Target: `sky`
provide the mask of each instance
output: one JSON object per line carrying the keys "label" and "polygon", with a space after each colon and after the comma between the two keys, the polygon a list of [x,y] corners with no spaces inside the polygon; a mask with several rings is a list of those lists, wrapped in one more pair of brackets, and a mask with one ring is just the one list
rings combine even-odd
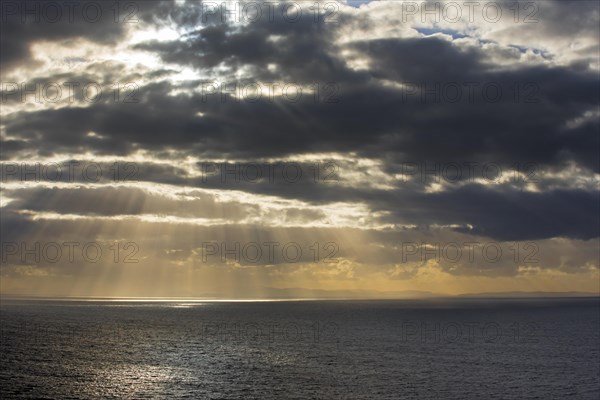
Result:
{"label": "sky", "polygon": [[397,297],[492,292],[600,292],[599,257],[600,215],[599,2],[583,1],[460,2],[364,1],[285,2],[161,1],[32,2],[2,2],[0,56],[1,259],[1,295],[52,296],[246,298],[273,297]]}

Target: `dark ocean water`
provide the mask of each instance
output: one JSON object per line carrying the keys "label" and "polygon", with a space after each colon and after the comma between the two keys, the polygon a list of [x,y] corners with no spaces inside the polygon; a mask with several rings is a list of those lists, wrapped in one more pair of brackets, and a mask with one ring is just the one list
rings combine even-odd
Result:
{"label": "dark ocean water", "polygon": [[595,299],[484,300],[479,299],[390,301],[205,302],[164,302],[2,301],[0,308],[1,336],[0,395],[1,399],[22,398],[114,398],[137,399],[159,398],[222,399],[600,399],[600,302]]}

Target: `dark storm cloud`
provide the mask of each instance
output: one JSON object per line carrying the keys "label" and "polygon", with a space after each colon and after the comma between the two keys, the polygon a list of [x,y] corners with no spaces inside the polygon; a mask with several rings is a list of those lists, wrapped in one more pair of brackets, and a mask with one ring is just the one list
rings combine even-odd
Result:
{"label": "dark storm cloud", "polygon": [[[598,206],[600,199],[598,193],[577,190],[567,191],[558,190],[541,193],[536,193],[507,189],[499,190],[470,185],[459,189],[440,193],[422,194],[411,194],[404,196],[400,193],[381,194],[372,207],[377,210],[393,210],[387,219],[390,222],[401,220],[421,225],[438,224],[442,225],[459,224],[465,226],[455,230],[500,240],[519,240],[540,239],[556,237],[567,237],[586,240],[600,236],[600,219],[598,215]],[[473,225],[473,229],[466,228],[467,224]]]}
{"label": "dark storm cloud", "polygon": [[[146,43],[137,47],[156,52],[168,62],[204,69],[223,65],[234,71],[250,65],[253,79],[269,78],[308,83],[322,83],[334,79],[336,86],[335,103],[316,102],[307,94],[298,102],[282,101],[234,102],[228,94],[208,96],[208,103],[200,94],[168,96],[173,87],[166,83],[153,83],[139,89],[143,100],[137,104],[118,104],[103,102],[84,108],[18,114],[7,117],[7,132],[14,136],[34,136],[42,138],[49,147],[44,153],[87,149],[100,154],[127,154],[138,149],[157,149],[166,146],[210,154],[242,155],[247,157],[278,156],[316,151],[357,151],[374,158],[383,151],[424,160],[446,157],[453,160],[495,157],[507,162],[525,161],[551,164],[573,160],[595,171],[600,169],[595,149],[599,146],[597,117],[566,132],[565,124],[596,106],[600,89],[597,74],[582,67],[523,67],[499,71],[486,61],[485,51],[473,47],[465,48],[437,38],[408,38],[380,39],[350,43],[345,46],[371,62],[369,71],[353,72],[338,56],[340,49],[333,44],[337,28],[351,18],[341,13],[338,25],[317,21],[308,13],[292,24],[276,13],[273,21],[266,18],[241,27],[222,22],[218,13],[209,17],[204,28],[194,30],[175,41]],[[475,103],[467,101],[465,93],[459,102],[425,100],[425,104],[402,89],[382,86],[381,79],[430,87],[456,82],[477,84]],[[170,20],[192,29],[202,22],[201,3],[193,2],[174,7],[168,3],[158,4],[152,22],[158,24]],[[504,94],[497,103],[482,99],[482,86],[490,83],[500,87]],[[516,101],[511,90],[515,84],[535,84]],[[264,68],[269,63],[281,66],[275,73]],[[74,126],[65,134],[64,121]],[[98,133],[102,138],[85,136],[91,131]],[[198,110],[206,115],[202,118],[196,116]],[[275,36],[281,38],[276,42],[269,40]]]}
{"label": "dark storm cloud", "polygon": [[97,2],[87,1],[71,2],[70,8],[55,1],[50,7],[42,1],[19,0],[2,2],[0,19],[2,23],[0,45],[2,55],[0,65],[4,69],[35,62],[35,57],[30,50],[31,45],[40,41],[58,42],[69,39],[82,38],[98,43],[115,43],[124,33],[125,25],[121,23],[115,23],[110,2]]}
{"label": "dark storm cloud", "polygon": [[[226,186],[214,178],[206,182],[196,179],[184,180],[179,183],[229,190],[234,190],[261,195],[275,195],[284,198],[302,200],[315,205],[336,202],[365,203],[372,212],[382,212],[382,217],[373,217],[376,222],[387,224],[413,225],[426,230],[431,226],[458,226],[450,230],[497,240],[532,240],[559,237],[587,240],[600,236],[600,221],[596,213],[600,199],[597,192],[580,190],[550,190],[540,193],[528,192],[506,185],[497,186],[469,185],[436,193],[427,193],[416,183],[401,183],[393,190],[338,186],[307,181],[290,184],[273,185],[266,182],[259,184],[229,182]],[[68,214],[111,216],[153,214],[194,218],[220,218],[234,221],[261,214],[256,204],[231,201],[216,201],[212,196],[199,192],[173,193],[174,197],[167,197],[133,188],[104,187],[100,188],[46,188],[16,189],[6,190],[4,195],[14,200],[8,205],[9,209]],[[281,222],[325,222],[327,215],[308,209],[292,209],[280,216]]]}
{"label": "dark storm cloud", "polygon": [[[336,27],[348,17],[340,14],[338,23],[332,24],[323,19],[317,19],[304,7],[303,13],[292,19],[284,16],[284,11],[288,4],[298,4],[282,2],[272,11],[272,18],[266,15],[242,27],[228,23],[223,18],[221,12],[208,16],[199,15],[195,21],[187,21],[182,25],[191,31],[174,41],[152,41],[137,45],[136,48],[158,53],[165,62],[191,66],[200,70],[208,71],[212,68],[220,66],[230,71],[237,71],[244,67],[249,69],[253,78],[262,80],[275,79],[291,79],[299,83],[310,83],[316,81],[365,80],[368,75],[350,70],[336,55],[341,49],[333,43],[337,35]],[[277,67],[277,72],[270,71],[266,68],[269,63]],[[201,25],[205,25],[198,29],[192,29]]]}
{"label": "dark storm cloud", "polygon": [[18,210],[8,209],[4,207],[0,209],[0,216],[2,220],[2,224],[0,224],[0,232],[2,235],[2,241],[14,240],[17,239],[24,240],[28,237],[32,237],[39,227],[36,222],[18,212]]}
{"label": "dark storm cloud", "polygon": [[0,65],[5,73],[16,67],[28,66],[37,63],[35,55],[31,51],[31,45],[44,42],[69,44],[74,39],[84,39],[96,44],[114,46],[126,37],[128,30],[150,23],[157,23],[168,16],[168,10],[176,9],[174,0],[155,0],[120,2],[83,0],[58,2],[34,0],[8,0],[2,2],[0,9],[0,48],[1,54]]}
{"label": "dark storm cloud", "polygon": [[[299,101],[263,98],[256,102],[236,101],[227,93],[204,96],[200,93],[167,95],[174,87],[164,82],[139,87],[139,104],[119,104],[107,100],[86,107],[16,113],[6,117],[6,132],[15,137],[40,137],[45,141],[49,152],[87,149],[100,154],[126,154],[137,149],[156,149],[166,146],[176,149],[193,149],[197,152],[252,157],[279,156],[316,151],[356,151],[373,156],[387,151],[403,157],[407,154],[419,160],[458,160],[487,159],[506,160],[506,164],[523,161],[551,164],[571,160],[598,172],[598,119],[594,118],[568,129],[567,123],[582,116],[584,111],[593,110],[600,88],[596,74],[564,68],[530,67],[515,71],[467,74],[457,73],[436,82],[476,82],[480,95],[483,86],[489,83],[499,86],[506,93],[496,102],[481,100],[471,103],[464,95],[464,100],[456,103],[430,101],[424,104],[419,98],[408,97],[404,89],[383,86],[374,79],[368,84],[340,81],[336,103],[319,102],[307,95]],[[422,83],[434,87],[436,81],[428,78],[430,72],[442,71],[444,61],[431,59],[419,69],[389,60],[388,54],[408,55],[421,52],[413,39],[362,44],[376,58],[383,52],[375,73],[394,75],[401,82]],[[423,48],[430,52],[438,52],[442,48],[462,63],[479,65],[470,56],[452,48],[452,44],[436,39],[423,39]],[[536,102],[515,101],[510,89],[515,82],[535,83],[529,96]],[[90,130],[100,135],[102,139],[85,136]]]}
{"label": "dark storm cloud", "polygon": [[[304,84],[334,82],[338,90],[332,103],[306,95],[299,101],[263,98],[257,102],[237,101],[227,93],[203,96],[201,80],[181,83],[154,81],[138,88],[138,103],[118,103],[106,98],[96,103],[64,108],[14,112],[2,118],[9,139],[2,139],[3,159],[17,159],[24,156],[90,152],[99,155],[129,155],[142,149],[167,158],[170,150],[183,157],[260,159],[326,152],[352,153],[384,162],[384,172],[396,173],[403,162],[438,162],[491,161],[508,168],[516,163],[529,162],[560,170],[570,161],[589,171],[599,172],[600,127],[597,114],[577,122],[587,112],[597,112],[600,83],[597,72],[583,61],[541,66],[519,61],[499,68],[481,42],[466,45],[437,38],[364,38],[343,44],[334,43],[346,25],[359,23],[349,15],[341,14],[337,25],[315,21],[309,13],[294,23],[263,18],[257,23],[240,26],[214,20],[203,25],[198,3],[188,2],[179,7],[156,1],[155,14],[142,14],[142,21],[158,25],[172,23],[189,32],[172,41],[149,41],[134,47],[157,55],[170,65],[150,76],[161,78],[182,67],[193,67],[198,73],[219,76],[239,85],[250,80],[279,80]],[[472,234],[506,240],[564,237],[584,239],[598,237],[598,192],[549,188],[541,193],[522,192],[510,186],[488,187],[476,185],[433,193],[424,193],[422,185],[397,185],[390,190],[320,185],[305,181],[295,185],[251,184],[244,182],[223,188],[303,200],[315,204],[342,201],[364,203],[373,211],[388,212],[381,222],[404,224],[473,226]],[[549,36],[592,34],[597,17],[586,6],[551,5],[546,16],[552,22],[533,27]],[[28,209],[87,213],[94,198],[111,199],[110,191],[72,191],[72,197],[85,199],[84,204],[66,203],[65,207],[40,200],[50,195],[47,191],[24,197],[14,204]],[[187,177],[178,167],[147,165],[139,180],[197,187],[222,188],[215,176],[205,180]],[[26,32],[14,23],[6,28],[6,65],[29,58],[27,50],[47,28],[36,28]],[[121,26],[100,30],[101,24],[87,26],[84,33],[78,25],[60,28],[47,39],[56,41],[72,37],[86,37],[96,42],[111,43],[124,33]],[[399,85],[424,85],[428,88],[455,83],[465,90],[460,101],[421,99]],[[120,199],[115,207],[102,200],[98,206],[100,215],[137,214],[146,198],[132,192],[133,207]],[[369,68],[356,71],[345,62],[342,50],[367,63]],[[497,85],[504,93],[494,102],[481,93],[485,84]],[[150,210],[194,215],[162,200]],[[475,83],[475,101],[468,101],[465,83]],[[529,85],[515,101],[514,84]],[[559,20],[566,14],[569,20],[584,19],[581,24],[567,24]],[[363,29],[376,29],[377,25],[365,21]],[[291,210],[289,219],[306,217]],[[244,69],[245,75],[235,82],[233,76]],[[175,89],[184,89],[184,93],[172,94]]]}

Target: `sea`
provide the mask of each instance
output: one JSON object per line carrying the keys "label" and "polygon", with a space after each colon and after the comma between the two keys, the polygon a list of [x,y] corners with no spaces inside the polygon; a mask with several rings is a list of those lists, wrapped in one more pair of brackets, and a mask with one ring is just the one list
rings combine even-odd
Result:
{"label": "sea", "polygon": [[177,300],[0,300],[0,399],[467,399],[600,399],[600,298],[583,298],[484,299],[470,298],[400,300],[218,301]]}

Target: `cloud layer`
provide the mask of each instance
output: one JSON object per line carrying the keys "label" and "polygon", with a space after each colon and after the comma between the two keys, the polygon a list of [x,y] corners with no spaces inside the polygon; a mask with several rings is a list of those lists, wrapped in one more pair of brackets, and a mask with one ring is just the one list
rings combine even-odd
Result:
{"label": "cloud layer", "polygon": [[[473,291],[483,284],[491,290],[560,290],[598,290],[598,255],[592,250],[600,237],[599,186],[600,177],[599,42],[600,9],[595,1],[558,2],[496,2],[471,8],[452,2],[322,2],[318,6],[284,1],[274,6],[259,2],[139,1],[116,11],[103,2],[81,2],[71,16],[65,8],[60,18],[50,9],[14,2],[2,9],[2,105],[1,142],[2,180],[3,292],[30,293],[30,289],[64,294],[85,292],[96,281],[95,294],[110,293],[111,278],[123,294],[132,286],[141,267],[107,261],[100,270],[92,273],[87,262],[33,262],[12,245],[68,241],[137,243],[141,262],[154,274],[171,274],[174,287],[182,286],[186,269],[206,278],[206,283],[184,291],[197,297],[219,282],[223,295],[249,281],[248,297],[260,287],[302,287],[316,289],[406,290],[412,288],[441,292]],[[231,246],[274,241],[283,246],[296,242],[305,253],[292,263],[283,254],[253,262],[217,254],[205,262],[202,257],[216,243]],[[464,243],[500,245],[505,254],[493,262],[480,254],[478,261],[468,260]],[[456,263],[444,252],[457,243],[466,256]],[[150,281],[136,287],[136,296],[154,291]],[[335,263],[323,262],[323,254],[335,254]],[[161,289],[161,295],[177,295],[178,290]],[[73,282],[88,281],[85,291]],[[74,283],[70,288],[58,283],[62,279]]]}

